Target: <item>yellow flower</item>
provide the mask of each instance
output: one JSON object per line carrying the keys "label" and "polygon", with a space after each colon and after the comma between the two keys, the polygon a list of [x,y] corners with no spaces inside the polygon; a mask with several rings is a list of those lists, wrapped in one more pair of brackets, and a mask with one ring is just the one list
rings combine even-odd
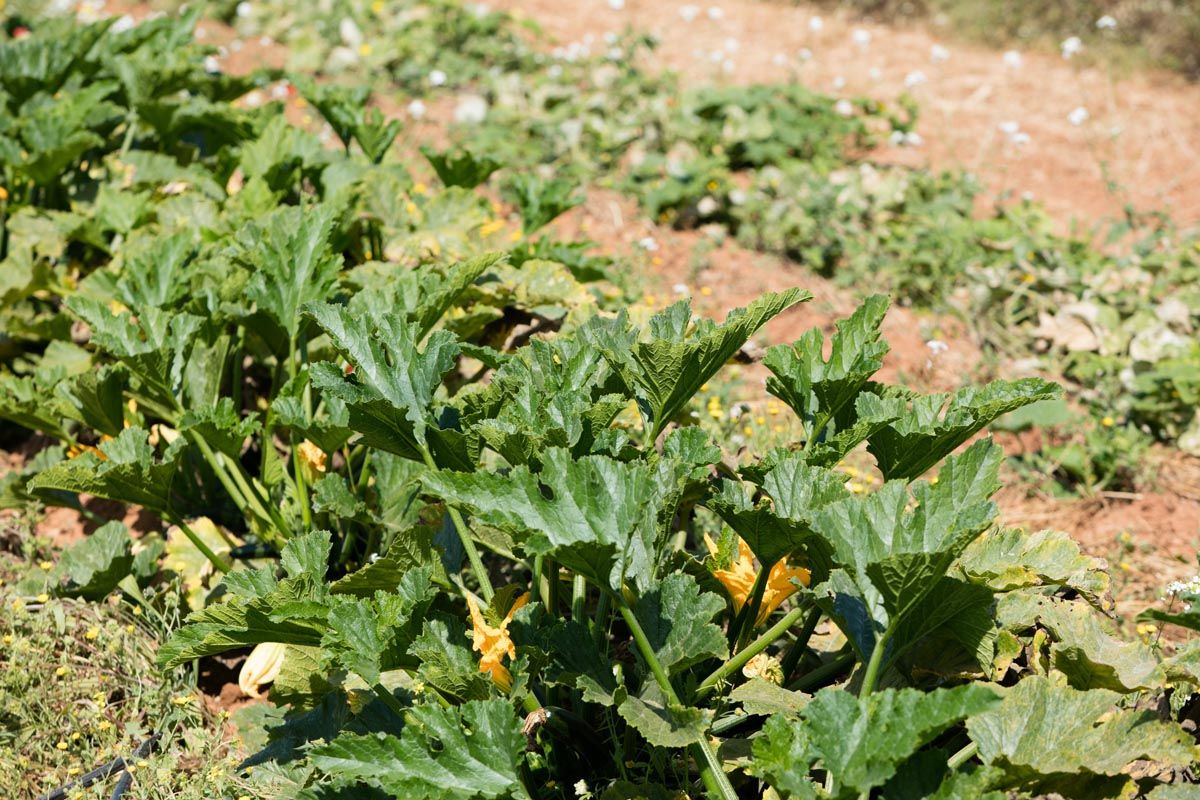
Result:
{"label": "yellow flower", "polygon": [[4,187],[0,187],[0,202],[3,202],[7,200],[9,196],[8,191]]}
{"label": "yellow flower", "polygon": [[364,42],[359,46],[358,50],[359,56],[366,57],[370,55],[372,51],[372,48],[370,44]]}
{"label": "yellow flower", "polygon": [[501,219],[492,219],[480,225],[479,232],[480,237],[487,237],[501,230],[505,227],[505,221]]}
{"label": "yellow flower", "polygon": [[44,571],[48,571],[52,569],[54,565],[53,561],[48,561],[44,560],[44,561],[39,562],[39,568]]}
{"label": "yellow flower", "polygon": [[1105,427],[1112,427],[1115,423],[1114,418],[1110,416],[1106,416],[1101,420],[1101,424]]}
{"label": "yellow flower", "polygon": [[319,446],[306,439],[298,447],[298,453],[301,466],[306,482],[313,483],[322,474],[326,472],[327,455]]}
{"label": "yellow flower", "polygon": [[99,635],[99,627],[94,627],[89,628],[85,634],[85,638],[89,641],[93,641],[97,639]]}
{"label": "yellow flower", "polygon": [[58,677],[62,677],[68,674],[69,670],[66,666],[61,666],[56,669],[55,674]]}
{"label": "yellow flower", "polygon": [[[786,558],[776,563],[769,573],[755,625],[760,625],[789,597],[798,590],[791,580],[795,579],[807,586],[811,578],[810,570],[798,567],[789,567]],[[758,573],[751,550],[747,544],[739,538],[738,556],[731,563],[728,569],[716,569],[713,574],[726,589],[734,603],[735,611],[740,612],[752,592]],[[715,555],[719,549],[709,536],[705,535],[704,540],[709,552]]]}
{"label": "yellow flower", "polygon": [[711,296],[713,292],[712,288],[708,286],[704,286],[699,289],[701,296]]}
{"label": "yellow flower", "polygon": [[371,4],[371,9],[374,14],[378,15],[382,14],[385,9],[385,5],[383,0],[376,0]]}
{"label": "yellow flower", "polygon": [[69,747],[68,743],[64,741],[58,741],[55,746],[57,750],[63,751],[67,750]]}
{"label": "yellow flower", "polygon": [[36,599],[39,603],[46,603],[49,601],[50,597],[47,593],[42,593],[37,596]]}
{"label": "yellow flower", "polygon": [[101,720],[97,725],[98,730],[103,732],[108,730],[112,727],[112,723],[107,720]]}
{"label": "yellow flower", "polygon": [[506,616],[497,627],[490,626],[483,617],[473,597],[468,596],[467,600],[473,628],[473,649],[480,653],[480,671],[490,674],[494,683],[504,691],[511,689],[511,673],[502,663],[504,656],[515,659],[515,648],[508,631],[508,626],[516,612],[528,602],[530,593],[526,592],[516,599]]}
{"label": "yellow flower", "polygon": [[520,230],[513,230],[509,235],[509,240],[513,242],[518,242],[522,240],[523,235]]}
{"label": "yellow flower", "polygon": [[259,643],[243,664],[239,674],[239,686],[245,695],[256,698],[260,697],[260,687],[274,681],[280,673],[284,660],[286,645],[278,643]]}
{"label": "yellow flower", "polygon": [[428,190],[427,186],[422,182],[416,182],[412,187],[412,193],[419,195],[425,195]]}

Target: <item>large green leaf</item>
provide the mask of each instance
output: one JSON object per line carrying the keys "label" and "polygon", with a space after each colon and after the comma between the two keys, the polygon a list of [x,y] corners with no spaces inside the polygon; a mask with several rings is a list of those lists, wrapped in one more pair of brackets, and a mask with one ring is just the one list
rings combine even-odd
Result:
{"label": "large green leaf", "polygon": [[[888,630],[897,631],[906,618],[922,609],[926,597],[941,584],[949,568],[965,547],[991,525],[997,509],[988,498],[999,488],[998,474],[1002,455],[1001,449],[989,440],[981,440],[959,455],[946,460],[935,483],[913,483],[911,497],[904,481],[890,481],[874,494],[850,497],[828,505],[812,516],[812,530],[825,541],[836,567],[826,582],[814,589],[817,601],[834,618],[863,657],[868,658],[878,637]],[[908,647],[913,642],[893,641],[894,648]]]}
{"label": "large green leaf", "polygon": [[[455,336],[440,330],[430,335],[423,350],[417,349],[421,331],[398,313],[367,319],[356,318],[344,307],[319,302],[305,307],[353,367],[353,375],[345,375],[331,365],[316,365],[312,371],[314,385],[343,402],[348,410],[350,427],[362,433],[368,444],[416,460],[422,460],[422,451],[432,443],[438,452],[452,451],[452,447],[438,448],[438,444],[451,440],[437,426],[431,407],[434,393],[440,385],[442,375],[450,369],[459,350]],[[468,460],[458,468],[471,468]],[[465,453],[456,453],[458,459],[465,459]]]}
{"label": "large green leaf", "polygon": [[702,591],[694,578],[685,573],[673,573],[661,579],[653,589],[642,596],[633,609],[661,666],[669,672],[678,671],[709,658],[726,658],[728,654],[727,644],[720,628],[710,621],[725,608],[725,601],[714,593]]}
{"label": "large green leaf", "polygon": [[803,794],[805,777],[817,759],[833,775],[837,786],[852,797],[885,783],[905,760],[947,728],[965,718],[982,713],[999,702],[994,690],[980,684],[924,692],[912,689],[885,689],[860,698],[840,688],[829,687],[815,694],[796,720],[780,715],[771,718],[762,737],[753,745],[756,763],[752,770],[783,790]]}
{"label": "large green leaf", "polygon": [[59,384],[57,391],[65,402],[63,408],[68,415],[87,425],[99,433],[115,437],[123,430],[125,407],[122,396],[128,384],[128,370],[121,365],[107,365],[75,376]]}
{"label": "large green leaf", "polygon": [[680,748],[699,741],[705,736],[713,714],[710,710],[691,707],[676,706],[664,701],[657,686],[652,684],[647,690],[647,697],[627,696],[618,704],[618,713],[651,744],[658,747]]}
{"label": "large green leaf", "polygon": [[473,800],[477,798],[527,797],[520,778],[519,768],[526,745],[520,720],[506,700],[470,701],[454,709],[420,704],[407,710],[405,726],[398,737],[382,734],[373,736],[343,735],[310,751],[312,762],[339,784],[361,782],[380,788],[394,796],[416,800]]}
{"label": "large green leaf", "polygon": [[127,428],[116,438],[99,446],[102,458],[90,452],[54,465],[35,476],[27,485],[30,490],[58,490],[90,494],[162,512],[169,511],[172,506],[172,488],[177,472],[177,462],[183,442],[182,438],[164,453],[161,460],[156,460],[145,429]]}
{"label": "large green leaf", "polygon": [[407,572],[394,593],[378,592],[370,599],[358,597],[334,597],[328,616],[329,625],[322,642],[322,650],[341,667],[360,676],[370,685],[377,683],[382,672],[412,661],[405,658],[409,647],[419,632],[423,617],[433,596],[429,570],[420,568]]}
{"label": "large green leaf", "polygon": [[804,421],[809,437],[817,437],[831,421],[853,418],[843,410],[853,410],[854,401],[865,384],[882,366],[882,361],[889,348],[881,339],[880,328],[889,304],[887,296],[875,295],[866,299],[850,318],[839,321],[830,343],[831,347],[828,359],[823,358],[824,337],[820,328],[811,329],[792,345],[779,345],[768,350],[763,362],[774,374],[766,381],[767,390],[790,406]]}
{"label": "large green leaf", "polygon": [[342,262],[341,256],[332,252],[329,242],[337,211],[327,204],[308,207],[281,207],[261,221],[250,222],[239,234],[240,256],[252,274],[246,289],[247,297],[277,323],[290,339],[297,339],[305,304],[322,302],[328,298],[337,278]]}
{"label": "large green leaf", "polygon": [[981,387],[967,387],[951,395],[939,394],[916,397],[897,421],[873,434],[869,439],[868,449],[875,457],[885,479],[910,479],[920,476],[999,416],[1034,402],[1055,398],[1061,395],[1061,387],[1037,377],[1010,381],[998,380]]}
{"label": "large green leaf", "polygon": [[636,391],[644,415],[656,434],[662,431],[667,423],[688,401],[742,346],[762,326],[787,308],[811,298],[811,294],[797,288],[778,293],[768,293],[746,307],[732,310],[720,326],[709,320],[694,321],[689,301],[680,301],[654,316],[650,321],[643,341],[638,332],[629,329],[623,316],[613,320],[597,320],[581,332],[599,348],[630,389]]}
{"label": "large green leaf", "polygon": [[600,455],[574,459],[568,451],[552,447],[544,452],[542,473],[534,474],[522,465],[504,475],[483,473],[428,473],[421,480],[429,493],[472,509],[483,522],[524,534],[523,547],[530,553],[552,556],[564,565],[618,592],[626,579],[642,590],[652,588],[656,545],[656,519],[662,499],[648,466],[640,463],[627,464]]}
{"label": "large green leaf", "polygon": [[99,600],[109,594],[132,569],[134,561],[129,533],[122,523],[114,521],[102,526],[87,537],[64,551],[56,568],[56,577],[65,577],[68,583],[59,589],[62,593],[91,600]]}
{"label": "large green leaf", "polygon": [[281,581],[270,568],[226,573],[224,580],[226,599],[191,614],[183,627],[174,633],[159,649],[158,662],[165,667],[177,666],[193,659],[240,647],[270,642],[302,646],[320,646],[327,631],[331,604],[325,576],[332,545],[330,535],[323,531],[315,531],[291,539],[282,551],[280,563],[286,575]]}
{"label": "large green leaf", "polygon": [[[1117,693],[1099,689],[1080,691],[1037,676],[1026,678],[1005,693],[1000,706],[969,718],[968,730],[984,762],[1002,767],[1016,786],[1032,791],[1051,779],[1075,776],[1081,786],[1086,775],[1119,775],[1133,760],[1146,759],[1181,766],[1194,762],[1198,754],[1191,737],[1177,725],[1159,720],[1153,712],[1114,708],[1122,696]],[[1063,782],[1057,781],[1060,792]]]}
{"label": "large green leaf", "polygon": [[1097,611],[1087,602],[1066,600],[1029,592],[1013,592],[999,599],[996,615],[1001,625],[1018,633],[1037,627],[1044,628],[1054,640],[1050,647],[1051,664],[1066,676],[1068,684],[1077,689],[1101,688],[1125,693],[1162,687],[1164,676],[1159,660],[1148,646],[1140,642],[1122,640],[1104,626]]}
{"label": "large green leaf", "polygon": [[1063,586],[1083,593],[1095,602],[1108,591],[1109,581],[1103,560],[1084,555],[1079,546],[1068,534],[1054,531],[1027,533],[1021,529],[1009,528],[987,534],[974,541],[962,554],[961,565],[964,572],[974,580],[985,584],[997,592],[1044,585]]}

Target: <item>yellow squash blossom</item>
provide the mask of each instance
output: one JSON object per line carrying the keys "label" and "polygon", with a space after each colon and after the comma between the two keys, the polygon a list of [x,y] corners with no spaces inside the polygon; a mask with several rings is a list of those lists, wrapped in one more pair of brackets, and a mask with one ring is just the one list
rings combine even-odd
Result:
{"label": "yellow squash blossom", "polygon": [[327,455],[318,445],[306,439],[298,447],[298,453],[301,466],[304,472],[304,476],[307,482],[314,483],[320,476],[326,472]]}
{"label": "yellow squash blossom", "polygon": [[279,643],[260,643],[254,649],[243,664],[239,674],[239,686],[244,695],[256,698],[261,696],[260,687],[273,682],[279,676],[285,657],[286,645]]}
{"label": "yellow squash blossom", "polygon": [[511,689],[511,672],[501,663],[506,654],[510,659],[515,658],[515,648],[508,631],[508,626],[516,612],[528,602],[530,593],[526,592],[516,599],[499,626],[492,626],[487,623],[473,597],[468,596],[467,600],[473,627],[473,649],[480,653],[480,671],[490,674],[494,683],[504,691]]}
{"label": "yellow squash blossom", "polygon": [[[799,567],[789,567],[786,558],[775,563],[768,575],[755,625],[760,625],[789,597],[797,591],[793,578],[807,587],[811,577],[810,570]],[[728,568],[714,570],[714,576],[723,584],[733,601],[735,609],[739,613],[751,595],[758,573],[751,549],[740,537],[738,555],[731,562]],[[705,535],[705,545],[714,556],[718,551],[717,546],[709,536]]]}

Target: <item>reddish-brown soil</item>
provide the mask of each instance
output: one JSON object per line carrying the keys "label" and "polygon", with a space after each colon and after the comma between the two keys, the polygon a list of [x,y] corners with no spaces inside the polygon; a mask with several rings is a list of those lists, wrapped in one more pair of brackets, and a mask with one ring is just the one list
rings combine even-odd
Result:
{"label": "reddish-brown soil", "polygon": [[[998,50],[953,41],[925,27],[896,28],[864,23],[839,14],[821,13],[809,4],[766,0],[666,0],[628,0],[618,12],[605,0],[494,0],[493,5],[528,17],[561,43],[594,39],[593,50],[602,50],[604,33],[629,28],[654,33],[661,42],[652,64],[677,71],[686,84],[777,81],[793,75],[820,92],[887,99],[903,94],[906,82],[924,80],[908,89],[920,105],[919,132],[925,143],[917,148],[894,148],[882,154],[885,160],[943,168],[964,167],[977,173],[993,192],[1032,193],[1063,225],[1076,218],[1088,225],[1101,218],[1119,216],[1126,201],[1144,209],[1168,209],[1182,224],[1200,222],[1200,88],[1172,74],[1147,71],[1121,77],[1046,53],[1024,52],[1020,69],[1009,68]],[[1031,137],[1027,145],[1013,145],[998,125],[1011,120]],[[1076,127],[1067,118],[1076,107],[1086,107],[1091,118]],[[935,62],[931,51],[935,44],[947,48],[950,58]],[[699,11],[690,23],[680,15],[685,5]],[[820,13],[822,29],[814,33],[809,22]],[[870,35],[866,45],[855,42],[856,30]],[[803,49],[811,50],[812,58],[802,63],[796,56]]]}

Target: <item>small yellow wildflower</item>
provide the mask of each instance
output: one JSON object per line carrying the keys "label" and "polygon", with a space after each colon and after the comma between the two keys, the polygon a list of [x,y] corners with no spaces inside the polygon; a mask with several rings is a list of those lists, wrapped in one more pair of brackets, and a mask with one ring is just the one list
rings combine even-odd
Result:
{"label": "small yellow wildflower", "polygon": [[135,606],[133,610],[133,615],[138,617],[142,616],[143,612],[141,606]]}
{"label": "small yellow wildflower", "polygon": [[490,674],[494,683],[505,692],[511,688],[512,677],[510,672],[502,663],[504,656],[515,659],[515,648],[508,631],[508,626],[516,612],[528,602],[530,593],[526,592],[516,599],[507,614],[498,626],[492,626],[487,623],[480,611],[473,597],[468,596],[467,600],[473,628],[472,648],[480,653],[480,671]]}
{"label": "small yellow wildflower", "polygon": [[523,235],[520,230],[515,230],[510,233],[508,238],[513,242],[518,242],[522,239]]}
{"label": "small yellow wildflower", "polygon": [[19,598],[12,600],[11,607],[14,612],[19,612],[24,610],[25,604],[23,600]]}
{"label": "small yellow wildflower", "polygon": [[2,641],[6,645],[11,645],[14,640],[13,636],[10,634],[4,634]]}
{"label": "small yellow wildflower", "polygon": [[782,433],[785,429],[783,425],[777,424],[773,426],[773,431],[776,433]]}
{"label": "small yellow wildflower", "polygon": [[47,603],[51,597],[47,593],[40,593],[35,599],[40,603]]}
{"label": "small yellow wildflower", "polygon": [[78,767],[72,767],[67,770],[68,776],[73,777],[82,773],[82,769]]}
{"label": "small yellow wildflower", "polygon": [[410,215],[417,215],[419,210],[415,203],[411,201],[407,201],[405,205],[406,212]]}
{"label": "small yellow wildflower", "polygon": [[[812,576],[808,569],[797,567],[789,567],[785,558],[773,565],[767,579],[755,625],[760,625],[789,597],[798,590],[791,580],[795,579],[807,587]],[[735,611],[740,612],[752,592],[758,573],[752,551],[746,543],[739,538],[738,554],[727,569],[716,569],[713,573],[726,589],[734,603]],[[715,543],[706,533],[704,540],[709,551],[714,555],[719,551]]]}
{"label": "small yellow wildflower", "polygon": [[172,698],[172,703],[177,706],[184,706],[189,704],[192,702],[192,698],[187,695],[178,695]]}
{"label": "small yellow wildflower", "polygon": [[64,751],[69,748],[68,742],[59,740],[55,746],[57,750]]}
{"label": "small yellow wildflower", "polygon": [[132,623],[126,625],[125,628],[126,633],[131,634],[135,632],[135,627]]}
{"label": "small yellow wildflower", "polygon": [[298,447],[298,454],[301,468],[303,471],[305,480],[310,483],[315,482],[319,476],[326,472],[327,454],[318,446],[306,438]]}
{"label": "small yellow wildflower", "polygon": [[372,51],[372,46],[368,43],[364,42],[359,46],[358,50],[359,56],[366,57],[370,55]]}
{"label": "small yellow wildflower", "polygon": [[753,435],[753,428],[749,425],[745,425],[742,430],[743,435],[748,437]]}
{"label": "small yellow wildflower", "polygon": [[774,416],[778,415],[780,413],[780,409],[779,404],[773,401],[769,401],[767,404],[767,411],[769,415]]}
{"label": "small yellow wildflower", "polygon": [[755,417],[755,424],[760,425],[764,425],[766,422],[766,418],[760,415]]}
{"label": "small yellow wildflower", "polygon": [[302,96],[298,96],[295,100],[295,106],[298,108],[305,108],[308,104],[307,100]]}
{"label": "small yellow wildflower", "polygon": [[710,180],[706,185],[706,189],[710,192],[715,192],[719,187],[719,183],[715,180]]}
{"label": "small yellow wildflower", "polygon": [[699,291],[701,295],[706,297],[712,295],[713,291],[711,287],[707,286],[702,286]]}
{"label": "small yellow wildflower", "polygon": [[62,677],[66,676],[69,672],[68,668],[64,666],[61,666],[56,669],[55,674],[58,677]]}
{"label": "small yellow wildflower", "polygon": [[412,193],[419,195],[425,195],[428,191],[428,187],[422,182],[415,182],[412,188]]}
{"label": "small yellow wildflower", "polygon": [[97,729],[102,732],[108,731],[112,727],[112,723],[107,720],[101,720],[97,725]]}
{"label": "small yellow wildflower", "polygon": [[1113,417],[1109,416],[1105,416],[1101,421],[1102,426],[1107,427],[1111,427],[1115,425],[1115,421]]}
{"label": "small yellow wildflower", "polygon": [[1146,638],[1153,636],[1158,631],[1157,626],[1151,623],[1139,623],[1136,629],[1139,636]]}
{"label": "small yellow wildflower", "polygon": [[48,571],[52,569],[54,565],[53,561],[48,561],[44,560],[44,561],[39,562],[39,568],[44,571]]}
{"label": "small yellow wildflower", "polygon": [[85,634],[85,638],[89,641],[93,641],[97,639],[100,632],[98,627],[92,626],[94,627],[89,628]]}
{"label": "small yellow wildflower", "polygon": [[70,741],[78,741],[81,737],[81,733],[77,731],[70,734]]}
{"label": "small yellow wildflower", "polygon": [[709,389],[709,385],[706,381],[705,383],[703,383],[699,389],[700,392],[707,392]]}
{"label": "small yellow wildflower", "polygon": [[375,0],[371,5],[371,10],[373,14],[379,15],[383,13],[385,6],[383,0]]}
{"label": "small yellow wildflower", "polygon": [[1036,280],[1036,276],[1031,273],[1027,272],[1023,274],[1021,279],[1023,283],[1028,284],[1033,284]]}
{"label": "small yellow wildflower", "polygon": [[501,219],[492,219],[480,225],[479,232],[480,237],[487,237],[502,230],[505,226],[505,221]]}
{"label": "small yellow wildflower", "polygon": [[4,187],[0,187],[0,202],[8,201],[9,193]]}

